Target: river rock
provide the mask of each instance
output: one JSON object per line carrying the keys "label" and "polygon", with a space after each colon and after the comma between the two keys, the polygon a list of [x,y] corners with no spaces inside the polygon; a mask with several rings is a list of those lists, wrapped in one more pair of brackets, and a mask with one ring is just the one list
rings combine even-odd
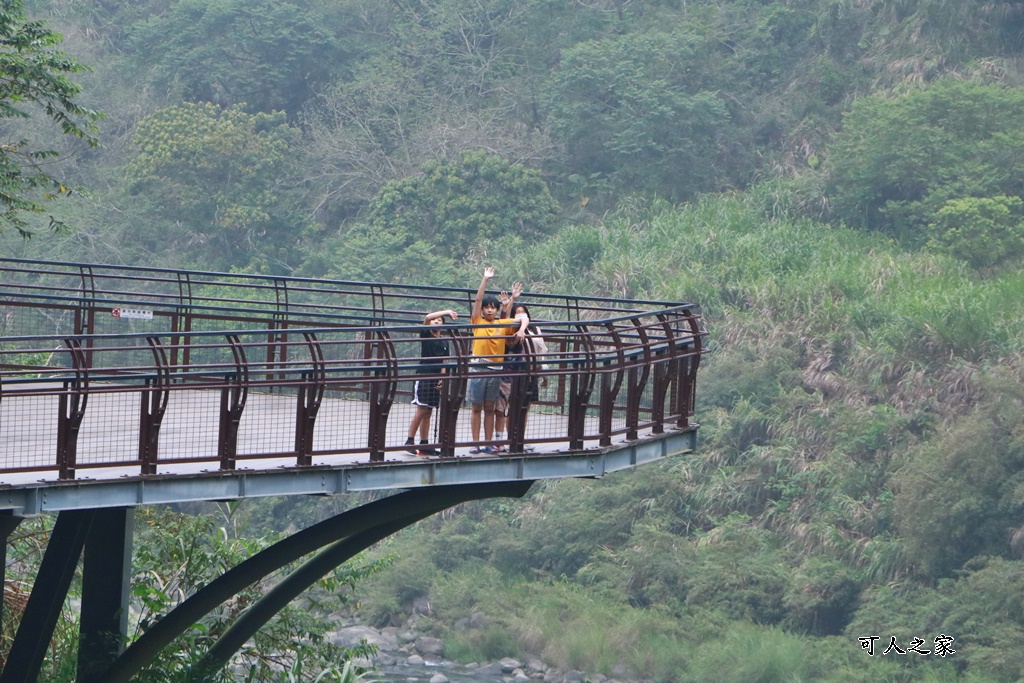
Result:
{"label": "river rock", "polygon": [[415,614],[432,615],[432,605],[429,597],[424,594],[413,599],[413,613]]}
{"label": "river rock", "polygon": [[555,668],[550,668],[545,670],[543,680],[547,683],[563,683],[565,676],[563,672]]}
{"label": "river rock", "polygon": [[413,666],[422,666],[426,663],[422,656],[416,655],[411,655],[406,661],[408,665]]}
{"label": "river rock", "polygon": [[429,683],[449,683],[449,679],[443,674],[438,673],[433,675],[430,679]]}
{"label": "river rock", "polygon": [[468,630],[470,627],[470,619],[467,617],[463,617],[456,621],[454,625],[454,629],[459,631],[464,630]]}
{"label": "river rock", "polygon": [[483,613],[478,612],[472,614],[469,619],[469,627],[475,629],[482,629],[487,627],[488,621],[486,617]]}
{"label": "river rock", "polygon": [[589,679],[591,683],[604,683],[608,680],[607,677],[600,673],[596,673]]}
{"label": "river rock", "polygon": [[526,671],[533,673],[541,673],[545,671],[547,667],[542,661],[535,657],[528,657],[526,663]]}
{"label": "river rock", "polygon": [[634,678],[628,668],[622,664],[616,664],[613,668],[611,673],[613,678],[621,680]]}
{"label": "river rock", "polygon": [[475,670],[474,675],[481,676],[501,676],[503,673],[503,666],[499,663],[491,663],[479,667]]}
{"label": "river rock", "polygon": [[443,657],[445,649],[443,640],[437,638],[426,636],[421,636],[415,642],[415,648],[421,655],[426,656],[431,655],[439,657]]}
{"label": "river rock", "polygon": [[499,661],[502,668],[502,674],[511,674],[513,671],[522,667],[522,663],[513,658],[504,658]]}
{"label": "river rock", "polygon": [[382,652],[393,651],[397,649],[397,640],[392,636],[388,636],[370,627],[364,626],[349,626],[336,631],[326,633],[325,638],[337,645],[348,648],[358,645],[365,640],[369,644],[374,645]]}
{"label": "river rock", "polygon": [[516,669],[512,675],[512,679],[513,683],[526,683],[530,681],[530,677],[525,674],[522,669]]}
{"label": "river rock", "polygon": [[571,670],[566,673],[563,679],[564,683],[583,683],[585,676],[583,672],[576,670]]}

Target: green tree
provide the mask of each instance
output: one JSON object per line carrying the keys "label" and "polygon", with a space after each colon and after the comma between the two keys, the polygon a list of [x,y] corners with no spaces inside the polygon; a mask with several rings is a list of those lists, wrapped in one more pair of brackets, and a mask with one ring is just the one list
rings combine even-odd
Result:
{"label": "green tree", "polygon": [[179,92],[184,100],[213,102],[225,106],[244,103],[250,111],[283,110],[294,116],[314,93],[314,89],[329,82],[337,65],[343,63],[345,55],[340,43],[326,28],[324,18],[307,0],[292,2],[271,2],[267,0],[183,0],[130,29],[127,45],[132,56],[153,68],[156,84]]}
{"label": "green tree", "polygon": [[159,237],[195,256],[203,267],[227,268],[267,262],[287,264],[300,232],[282,196],[287,194],[286,179],[291,147],[299,133],[287,125],[284,114],[246,114],[240,105],[224,109],[208,103],[186,103],[157,111],[138,123],[134,136],[139,152],[127,165],[131,193],[146,196],[160,217],[174,225]]}
{"label": "green tree", "polygon": [[730,115],[721,97],[703,81],[703,62],[707,55],[700,39],[687,34],[631,35],[581,43],[563,52],[559,70],[553,74],[546,97],[555,136],[567,145],[571,166],[579,173],[600,173],[611,178],[621,191],[641,191],[659,194],[673,200],[686,199],[701,191],[714,189],[718,183],[714,169]]}
{"label": "green tree", "polygon": [[[65,136],[80,139],[90,146],[97,146],[95,121],[102,115],[75,103],[82,88],[68,79],[68,75],[83,72],[87,68],[56,48],[62,39],[61,35],[48,29],[43,21],[27,21],[22,0],[3,0],[0,4],[0,119],[29,119],[35,110],[41,111]],[[42,142],[19,136],[12,137],[9,130],[0,144],[0,223],[13,227],[26,236],[31,235],[26,214],[45,214],[44,202],[68,194],[72,191],[48,170],[46,165],[60,154],[50,147],[52,141]],[[62,222],[49,214],[50,228],[63,228]]]}
{"label": "green tree", "polygon": [[843,129],[836,137],[829,154],[830,190],[838,216],[853,225],[880,230],[920,245],[928,235],[927,227],[949,200],[969,197],[1024,196],[1024,184],[1018,168],[1024,149],[1024,91],[1007,87],[949,80],[943,81],[897,96],[877,95],[858,100],[844,120]]}
{"label": "green tree", "polygon": [[463,258],[470,247],[478,246],[485,250],[488,243],[506,236],[530,240],[550,234],[556,226],[558,208],[539,173],[482,151],[464,153],[458,163],[432,162],[425,165],[422,174],[388,184],[371,204],[368,213],[369,223],[375,231],[403,236],[404,241],[421,240],[434,245],[440,252],[457,259]]}

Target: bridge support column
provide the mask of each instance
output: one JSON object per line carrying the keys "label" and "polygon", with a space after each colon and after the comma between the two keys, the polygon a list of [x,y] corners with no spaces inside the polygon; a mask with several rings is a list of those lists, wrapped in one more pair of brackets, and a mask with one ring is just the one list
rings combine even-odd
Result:
{"label": "bridge support column", "polygon": [[131,578],[131,561],[134,526],[134,509],[128,508],[96,509],[94,520],[85,543],[82,578],[82,601],[78,658],[78,681],[89,680],[109,666],[123,650],[127,636],[129,593]]}

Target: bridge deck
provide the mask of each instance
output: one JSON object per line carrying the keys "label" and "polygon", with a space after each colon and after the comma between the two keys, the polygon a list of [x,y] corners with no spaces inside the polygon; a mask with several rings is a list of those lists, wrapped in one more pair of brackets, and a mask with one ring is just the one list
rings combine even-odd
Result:
{"label": "bridge deck", "polygon": [[[524,454],[496,456],[470,453],[470,445],[456,448],[455,458],[421,457],[403,450],[406,431],[415,407],[406,402],[393,405],[387,429],[389,446],[383,462],[370,463],[363,429],[332,429],[332,413],[351,425],[366,424],[370,406],[364,401],[325,399],[322,409],[328,418],[318,423],[315,440],[347,452],[313,455],[311,466],[296,467],[295,457],[265,457],[260,452],[278,452],[294,435],[294,396],[261,394],[251,396],[240,431],[236,469],[222,471],[215,460],[218,393],[209,391],[194,391],[187,411],[168,410],[168,419],[161,431],[161,447],[176,454],[173,462],[160,462],[156,475],[140,475],[138,464],[111,464],[133,452],[137,438],[137,403],[122,403],[123,394],[95,394],[78,442],[79,475],[73,481],[60,481],[58,470],[52,466],[56,437],[48,428],[56,423],[56,401],[41,395],[0,403],[0,452],[9,467],[14,453],[19,465],[32,470],[0,472],[0,508],[26,514],[71,509],[299,494],[333,494],[380,489],[400,489],[437,485],[567,477],[593,477],[694,450],[696,427],[656,435],[644,429],[633,442],[618,434],[610,446],[571,451],[565,439],[534,444]],[[528,440],[565,432],[566,416],[538,407],[531,412],[526,434]],[[468,409],[458,423],[457,441],[471,441]]]}

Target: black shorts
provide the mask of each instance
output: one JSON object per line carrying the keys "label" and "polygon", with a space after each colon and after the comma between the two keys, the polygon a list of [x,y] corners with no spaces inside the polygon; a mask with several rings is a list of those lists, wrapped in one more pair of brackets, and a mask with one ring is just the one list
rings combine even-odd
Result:
{"label": "black shorts", "polygon": [[432,408],[438,407],[440,400],[439,380],[417,380],[414,387],[414,396],[411,404]]}

